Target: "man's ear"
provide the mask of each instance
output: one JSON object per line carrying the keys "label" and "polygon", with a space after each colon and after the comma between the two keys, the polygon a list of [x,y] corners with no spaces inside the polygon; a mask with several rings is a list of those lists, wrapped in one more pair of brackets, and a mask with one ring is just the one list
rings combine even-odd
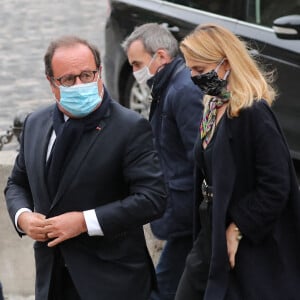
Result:
{"label": "man's ear", "polygon": [[53,85],[53,81],[50,77],[49,75],[46,75],[47,80],[49,81],[50,85]]}
{"label": "man's ear", "polygon": [[168,52],[166,51],[168,50],[162,49],[158,49],[156,53],[159,60],[162,65],[167,64],[171,61],[171,58]]}
{"label": "man's ear", "polygon": [[56,95],[57,87],[54,83],[50,76],[48,75],[46,75],[46,77],[50,84],[50,88],[51,88],[53,94]]}
{"label": "man's ear", "polygon": [[100,65],[99,70],[99,74],[98,72],[99,76],[99,79],[103,78],[102,77],[102,65]]}

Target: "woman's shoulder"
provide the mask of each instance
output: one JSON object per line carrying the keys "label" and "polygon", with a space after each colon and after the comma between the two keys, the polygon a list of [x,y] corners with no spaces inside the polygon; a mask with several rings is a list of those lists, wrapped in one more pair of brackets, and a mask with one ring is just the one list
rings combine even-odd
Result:
{"label": "woman's shoulder", "polygon": [[231,119],[235,119],[238,121],[251,120],[252,122],[263,121],[273,121],[278,122],[275,115],[267,101],[263,99],[261,99],[253,102],[253,104],[249,107],[243,108],[240,112],[238,117],[234,117]]}
{"label": "woman's shoulder", "polygon": [[272,128],[276,131],[282,132],[280,125],[272,109],[267,102],[263,99],[256,101],[249,107],[242,109],[237,117],[227,117],[228,126],[232,132],[237,132],[238,135],[245,134],[250,134],[255,132],[257,133],[263,131],[267,128],[269,129]]}

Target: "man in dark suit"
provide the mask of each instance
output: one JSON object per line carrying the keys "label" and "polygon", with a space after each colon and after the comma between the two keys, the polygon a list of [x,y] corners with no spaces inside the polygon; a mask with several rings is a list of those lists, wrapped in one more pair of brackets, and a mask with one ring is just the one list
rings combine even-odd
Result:
{"label": "man in dark suit", "polygon": [[111,99],[102,82],[100,55],[98,50],[86,41],[75,37],[63,37],[51,43],[44,58],[47,78],[56,100],[56,104],[39,110],[29,115],[24,124],[20,151],[5,190],[8,211],[19,235],[27,235],[36,241],[34,246],[36,265],[36,300],[52,299],[117,300],[121,299],[140,300],[147,299],[155,282],[152,263],[147,250],[142,225],[161,216],[165,208],[165,191],[157,154],[153,148],[151,128],[148,122],[137,114],[123,107]]}

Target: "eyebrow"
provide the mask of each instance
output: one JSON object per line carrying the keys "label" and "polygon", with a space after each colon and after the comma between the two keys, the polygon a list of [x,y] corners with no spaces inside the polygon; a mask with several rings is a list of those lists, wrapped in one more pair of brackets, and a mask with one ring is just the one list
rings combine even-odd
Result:
{"label": "eyebrow", "polygon": [[141,64],[141,62],[136,60],[133,60],[130,64],[131,66],[137,64]]}

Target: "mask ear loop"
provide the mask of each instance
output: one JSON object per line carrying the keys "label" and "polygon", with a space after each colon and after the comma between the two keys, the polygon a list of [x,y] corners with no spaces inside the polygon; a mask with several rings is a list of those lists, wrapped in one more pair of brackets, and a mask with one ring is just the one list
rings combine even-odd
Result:
{"label": "mask ear loop", "polygon": [[149,69],[151,65],[152,64],[157,54],[156,51],[155,53],[152,57],[148,65],[147,66]]}
{"label": "mask ear loop", "polygon": [[[102,81],[102,89],[100,93],[100,98],[103,99],[104,93],[104,86]],[[102,79],[100,73],[101,75],[100,71],[100,67],[98,70],[98,74],[96,82],[98,83],[98,81]]]}
{"label": "mask ear loop", "polygon": [[[217,73],[220,67],[223,63],[225,60],[225,58],[223,58],[220,62],[215,69],[216,74]],[[226,80],[230,73],[230,70],[227,70],[223,78],[223,80]]]}
{"label": "mask ear loop", "polygon": [[225,58],[223,58],[219,63],[215,69],[215,72],[219,72],[218,71],[220,67],[223,63],[225,60]]}
{"label": "mask ear loop", "polygon": [[223,78],[223,80],[226,80],[230,73],[230,70],[227,70]]}
{"label": "mask ear loop", "polygon": [[97,81],[101,80],[102,78],[102,73],[101,75],[102,69],[102,65],[100,65],[98,69],[97,67],[98,76]]}

